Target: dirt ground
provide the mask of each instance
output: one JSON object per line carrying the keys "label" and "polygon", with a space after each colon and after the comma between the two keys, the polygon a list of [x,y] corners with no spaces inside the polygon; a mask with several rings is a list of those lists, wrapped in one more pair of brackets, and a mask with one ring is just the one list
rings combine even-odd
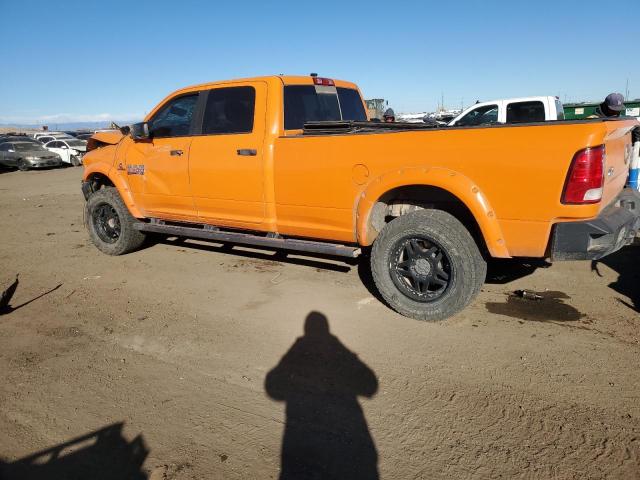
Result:
{"label": "dirt ground", "polygon": [[[523,262],[493,262],[487,284],[473,305],[455,318],[434,325],[400,317],[376,299],[366,266],[334,261],[193,242],[162,241],[123,257],[106,257],[91,245],[83,226],[83,201],[80,191],[81,169],[41,171],[0,173],[0,291],[8,287],[19,273],[19,283],[8,307],[0,315],[0,478],[187,479],[251,479],[302,478],[461,479],[515,478],[530,479],[640,478],[640,245],[631,246],[597,264],[578,262],[529,265]],[[509,295],[518,288],[538,292],[544,300],[524,300]],[[324,474],[310,475],[297,469],[301,463]]]}

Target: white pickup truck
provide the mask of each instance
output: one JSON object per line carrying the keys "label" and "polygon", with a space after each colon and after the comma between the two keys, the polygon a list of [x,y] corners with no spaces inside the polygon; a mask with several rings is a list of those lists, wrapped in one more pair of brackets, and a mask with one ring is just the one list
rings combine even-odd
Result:
{"label": "white pickup truck", "polygon": [[471,126],[493,124],[506,124],[536,122],[542,122],[552,120],[564,120],[564,110],[562,104],[556,96],[540,96],[538,97],[527,97],[506,99],[477,103],[462,112],[447,125],[452,126]]}

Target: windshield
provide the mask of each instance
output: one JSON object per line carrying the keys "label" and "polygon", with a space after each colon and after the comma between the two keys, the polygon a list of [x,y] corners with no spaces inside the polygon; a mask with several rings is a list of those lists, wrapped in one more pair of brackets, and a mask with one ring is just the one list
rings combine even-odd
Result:
{"label": "windshield", "polygon": [[15,146],[16,151],[42,151],[46,149],[40,145],[35,143],[29,142],[23,142],[19,143],[14,143],[14,148]]}

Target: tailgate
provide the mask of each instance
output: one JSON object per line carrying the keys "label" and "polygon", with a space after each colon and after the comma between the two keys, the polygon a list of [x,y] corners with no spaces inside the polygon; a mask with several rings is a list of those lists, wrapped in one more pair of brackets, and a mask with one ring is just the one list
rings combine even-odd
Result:
{"label": "tailgate", "polygon": [[604,139],[605,150],[604,189],[601,204],[603,208],[610,204],[625,186],[628,176],[632,150],[631,137],[631,130],[640,124],[636,119],[630,119],[627,121],[622,121],[618,120],[605,122],[607,128],[607,132]]}

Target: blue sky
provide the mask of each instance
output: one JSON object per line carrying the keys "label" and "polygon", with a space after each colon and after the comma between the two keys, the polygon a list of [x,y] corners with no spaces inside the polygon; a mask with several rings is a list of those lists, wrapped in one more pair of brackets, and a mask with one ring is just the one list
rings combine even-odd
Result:
{"label": "blue sky", "polygon": [[0,0],[0,59],[0,123],[17,122],[88,120],[112,118],[123,120],[140,118],[170,91],[190,84],[229,78],[280,73],[307,74],[311,72],[358,82],[366,98],[386,98],[398,112],[434,110],[443,94],[446,106],[451,108],[493,98],[551,94],[567,101],[599,99],[614,90],[624,94],[628,78],[630,97],[640,97],[639,0],[608,2],[591,0],[521,1],[345,1],[246,1],[226,2],[204,1],[48,2]]}

